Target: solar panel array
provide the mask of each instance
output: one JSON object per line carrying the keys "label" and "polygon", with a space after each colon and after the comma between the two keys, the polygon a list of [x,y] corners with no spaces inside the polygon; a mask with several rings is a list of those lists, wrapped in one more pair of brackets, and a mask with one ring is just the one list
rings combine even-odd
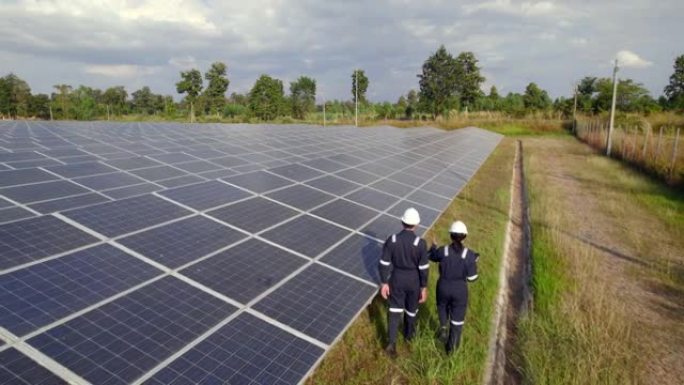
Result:
{"label": "solar panel array", "polygon": [[408,207],[417,207],[423,219],[418,231],[421,235],[449,204],[497,145],[501,136],[475,128],[446,132],[430,128],[417,129],[247,125],[191,125],[163,123],[98,123],[0,121],[0,383],[185,384],[300,384],[378,290],[377,264],[383,240],[400,229],[399,215]]}

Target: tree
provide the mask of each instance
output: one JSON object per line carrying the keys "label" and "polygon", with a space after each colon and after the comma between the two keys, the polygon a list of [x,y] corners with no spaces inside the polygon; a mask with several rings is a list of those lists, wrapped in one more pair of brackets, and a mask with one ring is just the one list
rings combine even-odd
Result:
{"label": "tree", "polygon": [[283,114],[285,101],[283,85],[282,81],[270,77],[264,74],[260,76],[249,93],[249,110],[257,117],[264,120],[271,120]]}
{"label": "tree", "polygon": [[187,95],[186,99],[190,104],[190,122],[194,122],[195,118],[194,103],[198,96],[202,90],[202,76],[199,70],[193,69],[188,71],[182,71],[180,74],[182,79],[176,85],[177,92],[181,94],[186,93]]}
{"label": "tree", "polygon": [[141,89],[136,91],[131,94],[132,98],[131,102],[134,111],[138,113],[147,115],[154,114],[155,110],[154,99],[154,95],[148,86],[143,86]]}
{"label": "tree", "polygon": [[407,118],[411,119],[413,116],[413,114],[417,111],[419,100],[417,91],[412,89],[408,92],[407,97],[407,105],[405,110],[405,114]]}
{"label": "tree", "polygon": [[352,101],[356,104],[356,97],[357,93],[356,89],[357,85],[357,73],[358,75],[358,93],[359,103],[363,104],[367,103],[366,94],[369,85],[369,81],[365,74],[364,70],[356,69],[352,74],[352,90],[351,88],[352,96]]}
{"label": "tree", "polygon": [[27,116],[29,113],[29,106],[31,95],[30,88],[26,82],[14,74],[11,73],[0,79],[0,114],[9,116],[15,118],[19,116]]}
{"label": "tree", "polygon": [[669,84],[665,87],[664,92],[667,99],[667,105],[671,108],[682,110],[684,109],[684,55],[680,55],[675,60],[674,66],[674,71],[669,80]]}
{"label": "tree", "polygon": [[227,68],[225,64],[221,62],[216,62],[211,65],[211,67],[205,74],[205,79],[209,82],[205,90],[205,94],[207,99],[207,105],[212,111],[218,115],[222,110],[226,103],[225,94],[228,88],[230,82],[226,76]]}
{"label": "tree", "polygon": [[122,86],[109,87],[111,88],[106,89],[102,95],[102,100],[110,109],[111,113],[117,114],[121,114],[124,112],[128,95],[124,87]]}
{"label": "tree", "polygon": [[[649,112],[657,109],[657,102],[650,96],[649,92],[642,84],[638,83],[631,79],[619,79],[618,83],[616,101],[616,109],[625,112]],[[596,81],[596,87],[597,93],[594,100],[593,106],[595,112],[610,111],[612,100],[613,83],[611,78],[601,78]]]}
{"label": "tree", "polygon": [[425,61],[422,67],[422,73],[418,75],[419,79],[420,93],[420,101],[427,110],[432,113],[433,117],[444,113],[455,104],[453,99],[457,90],[458,68],[458,64],[442,44],[438,50]]}
{"label": "tree", "polygon": [[70,99],[69,97],[72,90],[72,86],[65,84],[59,84],[52,86],[60,93],[56,94],[52,93],[52,98],[57,104],[61,109],[61,114],[62,119],[68,119],[68,112],[70,108]]}
{"label": "tree", "polygon": [[455,60],[457,72],[456,73],[456,91],[459,96],[461,105],[468,107],[472,107],[483,94],[480,88],[485,79],[480,72],[480,67],[477,66],[478,61],[472,52],[462,52],[457,56]]}
{"label": "tree", "polygon": [[48,95],[42,94],[38,94],[31,96],[29,104],[29,115],[37,117],[43,119],[50,119],[50,99]]}
{"label": "tree", "polygon": [[530,82],[528,85],[523,96],[523,101],[525,109],[532,111],[542,111],[547,110],[551,107],[552,103],[550,98],[545,90],[540,89],[534,82]]}
{"label": "tree", "polygon": [[96,92],[99,91],[83,85],[81,85],[71,93],[75,110],[77,120],[92,120],[96,113],[97,105],[97,99],[101,92]]}
{"label": "tree", "polygon": [[307,113],[313,110],[315,106],[316,88],[316,81],[306,76],[302,76],[290,84],[290,91],[291,95],[290,98],[293,116],[297,119],[303,119]]}

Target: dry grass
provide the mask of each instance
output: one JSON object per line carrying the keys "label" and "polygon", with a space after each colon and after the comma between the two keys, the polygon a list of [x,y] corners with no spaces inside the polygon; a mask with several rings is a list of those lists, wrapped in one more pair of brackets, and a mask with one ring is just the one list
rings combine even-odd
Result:
{"label": "dry grass", "polygon": [[480,280],[471,286],[470,301],[462,345],[457,354],[450,358],[444,355],[443,348],[433,337],[438,325],[435,304],[436,265],[431,268],[429,302],[422,306],[419,313],[418,334],[410,349],[399,340],[399,358],[395,361],[389,360],[382,350],[386,342],[386,302],[376,298],[369,307],[354,323],[327,355],[319,367],[307,381],[308,385],[319,384],[472,384],[480,382],[486,359],[495,296],[498,288],[498,269],[503,251],[503,240],[508,214],[509,190],[512,166],[515,150],[515,141],[505,139],[458,197],[438,220],[426,237],[430,239],[433,231],[441,244],[447,240],[446,228],[454,218],[460,218],[466,222],[472,235],[468,239],[468,245],[482,254],[480,261]]}

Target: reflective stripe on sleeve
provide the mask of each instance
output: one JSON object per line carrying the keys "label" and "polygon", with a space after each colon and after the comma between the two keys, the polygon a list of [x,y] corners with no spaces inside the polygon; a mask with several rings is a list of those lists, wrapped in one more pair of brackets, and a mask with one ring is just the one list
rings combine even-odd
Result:
{"label": "reflective stripe on sleeve", "polygon": [[420,241],[420,237],[416,237],[413,243],[414,246],[418,246],[418,245]]}
{"label": "reflective stripe on sleeve", "polygon": [[428,264],[420,265],[419,266],[419,270],[424,270],[429,268],[429,263]]}
{"label": "reflective stripe on sleeve", "polygon": [[478,276],[476,273],[475,275],[467,277],[468,282],[469,281],[473,281],[477,279],[478,277]]}
{"label": "reflective stripe on sleeve", "polygon": [[459,326],[464,325],[464,321],[453,321],[452,319],[451,323],[456,326]]}
{"label": "reflective stripe on sleeve", "polygon": [[466,248],[464,248],[461,256],[463,258],[461,259],[466,259],[468,249]]}
{"label": "reflective stripe on sleeve", "polygon": [[449,246],[447,246],[449,245],[445,246],[444,251],[444,256],[447,257],[449,256]]}
{"label": "reflective stripe on sleeve", "polygon": [[393,234],[391,238],[392,242],[392,243],[396,243],[396,234]]}
{"label": "reflective stripe on sleeve", "polygon": [[395,313],[400,313],[404,312],[404,309],[402,308],[394,308],[390,307],[389,310],[390,312]]}
{"label": "reflective stripe on sleeve", "polygon": [[380,264],[386,266],[390,266],[391,264],[391,262],[382,260],[380,260]]}

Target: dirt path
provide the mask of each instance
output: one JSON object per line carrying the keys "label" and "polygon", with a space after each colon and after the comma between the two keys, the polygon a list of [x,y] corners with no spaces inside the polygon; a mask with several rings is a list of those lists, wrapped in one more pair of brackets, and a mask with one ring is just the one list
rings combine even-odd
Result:
{"label": "dirt path", "polygon": [[516,342],[517,324],[520,315],[527,307],[531,298],[529,289],[530,269],[530,232],[524,174],[523,149],[522,143],[518,142],[511,184],[511,196],[509,212],[509,222],[507,227],[505,255],[503,261],[500,279],[500,289],[494,321],[495,325],[495,333],[490,343],[490,365],[485,375],[484,384],[489,385],[517,385],[522,382],[522,378],[511,359]]}
{"label": "dirt path", "polygon": [[[556,207],[567,215],[569,224],[563,236],[593,248],[599,258],[598,267],[605,278],[608,288],[625,306],[626,313],[634,322],[634,332],[643,356],[642,384],[681,384],[684,373],[684,303],[679,281],[684,273],[684,255],[680,229],[674,228],[633,196],[638,184],[614,178],[615,167],[586,147],[571,140],[530,139],[525,141],[525,146],[536,156],[543,159],[546,188],[558,189],[565,198]],[[663,274],[661,266],[667,266]]]}

